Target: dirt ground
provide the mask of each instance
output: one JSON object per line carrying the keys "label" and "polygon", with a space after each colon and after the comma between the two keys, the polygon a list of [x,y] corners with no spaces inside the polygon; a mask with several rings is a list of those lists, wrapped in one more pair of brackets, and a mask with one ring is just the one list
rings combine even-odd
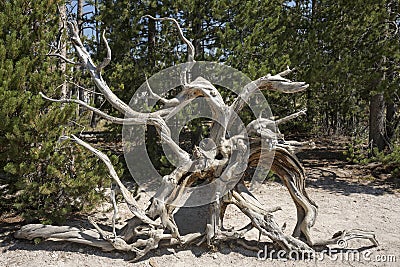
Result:
{"label": "dirt ground", "polygon": [[[129,262],[133,255],[114,252],[103,252],[97,249],[69,243],[59,243],[46,241],[36,244],[32,241],[17,240],[12,237],[12,232],[19,228],[21,223],[0,223],[0,266],[133,266],[252,266],[396,266],[400,266],[400,193],[397,181],[386,174],[380,174],[375,166],[358,166],[346,164],[339,146],[332,147],[328,144],[318,144],[317,149],[300,153],[299,157],[304,165],[308,176],[307,184],[309,196],[320,206],[317,221],[311,232],[312,236],[315,240],[331,237],[336,231],[347,229],[361,229],[374,231],[379,242],[379,247],[372,247],[370,241],[349,241],[347,248],[342,249],[338,246],[332,246],[330,252],[316,254],[313,260],[294,260],[280,259],[276,253],[272,253],[272,257],[265,257],[265,249],[271,255],[272,248],[267,238],[262,238],[258,246],[263,251],[257,252],[232,243],[220,246],[214,251],[204,246],[198,247],[194,246],[170,248],[161,248],[151,252],[138,262],[133,263]],[[255,193],[262,203],[270,207],[281,206],[282,210],[273,214],[280,225],[287,224],[285,232],[290,233],[294,227],[296,218],[295,208],[285,187],[278,182],[270,181],[262,185]],[[183,234],[195,230],[203,230],[207,212],[204,207],[183,209],[176,214],[176,220]],[[229,206],[225,227],[246,225],[249,220],[236,209]],[[245,235],[248,242],[257,245],[258,233],[254,229]],[[85,224],[77,221],[70,224]]]}

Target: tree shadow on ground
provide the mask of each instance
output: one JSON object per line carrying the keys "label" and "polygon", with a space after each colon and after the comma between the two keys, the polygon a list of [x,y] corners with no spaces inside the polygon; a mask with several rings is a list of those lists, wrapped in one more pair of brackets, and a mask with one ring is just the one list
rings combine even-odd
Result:
{"label": "tree shadow on ground", "polygon": [[317,188],[344,195],[357,194],[367,194],[379,196],[385,194],[393,194],[400,191],[400,182],[398,178],[382,173],[377,172],[366,166],[351,164],[347,162],[342,150],[334,150],[323,148],[319,149],[307,150],[298,154],[297,156],[305,167],[307,176],[306,187]]}

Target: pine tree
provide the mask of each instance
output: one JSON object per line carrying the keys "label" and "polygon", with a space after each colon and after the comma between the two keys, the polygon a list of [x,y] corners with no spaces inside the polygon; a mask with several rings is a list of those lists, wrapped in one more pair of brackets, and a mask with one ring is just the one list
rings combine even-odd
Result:
{"label": "pine tree", "polygon": [[[398,67],[399,39],[396,30],[396,14],[398,14],[398,1],[362,1],[298,0],[288,7],[285,16],[289,18],[288,31],[288,39],[293,40],[290,56],[293,65],[300,66],[299,73],[299,78],[307,81],[311,86],[307,93],[308,118],[315,125],[319,125],[324,133],[353,134],[362,134],[369,119],[368,111],[377,105],[369,106],[375,95],[384,94],[375,99],[384,99],[393,105],[392,99],[397,87],[396,65]],[[389,118],[393,118],[393,112],[389,113]],[[396,123],[390,124],[393,134],[393,127]],[[378,114],[375,110],[370,115]],[[385,119],[381,114],[381,122]],[[384,37],[387,32],[389,38]],[[383,83],[382,77],[386,77]]]}
{"label": "pine tree", "polygon": [[61,222],[69,212],[88,208],[93,203],[101,199],[101,195],[95,189],[100,192],[108,183],[104,168],[98,164],[98,160],[91,157],[82,149],[60,139],[61,135],[66,135],[78,131],[70,126],[74,107],[51,104],[40,97],[39,92],[43,92],[49,96],[58,98],[63,94],[60,85],[64,84],[63,70],[57,67],[58,60],[45,55],[49,52],[49,44],[54,44],[59,32],[59,20],[56,5],[62,5],[63,1],[30,1],[14,0],[0,2],[0,81],[0,171],[1,209],[5,211],[17,211],[28,219],[39,219],[45,222]]}

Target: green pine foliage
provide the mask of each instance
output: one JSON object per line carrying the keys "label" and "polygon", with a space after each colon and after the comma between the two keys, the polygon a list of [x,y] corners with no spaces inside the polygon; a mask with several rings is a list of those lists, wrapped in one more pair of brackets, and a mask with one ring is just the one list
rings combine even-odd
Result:
{"label": "green pine foliage", "polygon": [[5,211],[17,211],[29,220],[38,219],[47,223],[61,223],[70,212],[87,209],[100,200],[103,188],[108,185],[107,171],[103,165],[87,151],[67,141],[60,141],[60,136],[76,132],[71,126],[72,115],[77,108],[70,105],[61,106],[42,99],[38,93],[43,92],[49,96],[57,98],[61,95],[57,87],[63,82],[61,73],[57,69],[57,60],[47,57],[50,43],[54,42],[58,32],[58,21],[56,4],[62,4],[62,1],[32,1],[15,0],[0,2],[0,70],[0,184],[1,191],[0,210]]}
{"label": "green pine foliage", "polygon": [[304,1],[295,1],[293,7],[288,8],[289,26],[291,34],[288,39],[295,41],[291,55],[291,60],[294,66],[298,66],[299,70],[298,79],[307,81],[310,85],[307,95],[307,100],[309,123],[320,127],[317,132],[332,134],[361,135],[368,125],[369,100],[372,95],[378,92],[384,92],[387,100],[391,100],[398,91],[398,73],[396,69],[399,64],[400,40],[395,25],[399,11],[399,2],[391,0],[383,1],[346,1],[320,0]]}
{"label": "green pine foliage", "polygon": [[387,170],[391,172],[393,178],[397,181],[398,185],[400,185],[400,145],[396,145],[391,153],[377,152],[374,160],[377,161],[382,162]]}
{"label": "green pine foliage", "polygon": [[[282,1],[272,0],[266,1],[233,1],[233,3],[227,3],[227,23],[222,28],[218,29],[218,35],[220,42],[220,58],[224,63],[241,71],[247,75],[253,80],[266,75],[269,73],[276,74],[284,70],[291,65],[289,38],[285,38],[288,30],[285,13],[285,8]],[[274,115],[278,114],[283,117],[304,108],[304,104],[299,99],[299,95],[296,96],[264,91],[264,93]]]}

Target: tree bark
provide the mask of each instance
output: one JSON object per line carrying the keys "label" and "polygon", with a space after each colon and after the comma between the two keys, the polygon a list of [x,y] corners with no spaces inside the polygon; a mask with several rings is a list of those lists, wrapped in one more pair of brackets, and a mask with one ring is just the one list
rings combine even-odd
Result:
{"label": "tree bark", "polygon": [[[97,50],[96,52],[98,56],[100,53],[100,39],[101,31],[100,27],[99,22],[100,21],[96,20],[95,25],[95,33],[97,46]],[[99,97],[97,93],[96,95],[96,88],[94,85],[92,91],[94,92],[92,97],[93,101],[93,105],[98,107],[100,104]],[[97,116],[95,112],[92,112],[90,123],[91,128],[96,128],[97,124]],[[99,12],[98,4],[98,0],[95,0],[94,3],[94,15],[97,16],[98,16]]]}
{"label": "tree bark", "polygon": [[79,30],[79,34],[81,38],[83,35],[83,10],[84,0],[78,0],[77,3],[77,22]]}
{"label": "tree bark", "polygon": [[395,104],[393,100],[388,100],[386,106],[386,133],[388,141],[391,142],[393,138],[395,133],[395,129],[397,128],[399,122],[400,121],[396,120],[396,116],[395,116],[398,109],[397,105]]}
{"label": "tree bark", "polygon": [[[379,93],[372,96],[370,100],[369,133],[369,142],[371,148],[376,148],[380,151],[382,151],[386,148],[388,144],[386,139],[385,116],[385,104],[384,97],[383,93]],[[373,151],[370,152],[373,153]]]}
{"label": "tree bark", "polygon": [[[66,6],[64,2],[63,4],[59,6],[59,11],[60,15],[59,26],[60,31],[59,44],[60,51],[59,52],[62,57],[66,58],[67,54],[67,49],[66,44],[63,37],[66,27]],[[61,87],[61,97],[65,99],[69,98],[68,97],[68,90],[67,83],[64,78],[64,80]],[[65,75],[67,63],[66,61],[62,60],[59,64],[59,68],[62,75]]]}
{"label": "tree bark", "polygon": [[201,42],[202,38],[201,39],[202,31],[202,16],[203,14],[201,12],[203,3],[200,1],[195,1],[194,6],[195,4],[195,9],[199,11],[188,15],[192,17],[191,19],[193,40],[193,45],[195,49],[198,60],[204,60],[204,51],[203,51]]}
{"label": "tree bark", "polygon": [[[82,39],[83,35],[83,12],[84,0],[78,0],[77,3],[77,14],[76,12],[77,23],[79,31],[79,35]],[[87,92],[80,87],[78,88],[77,89],[78,95],[78,99],[87,103],[89,103],[88,98],[88,92]],[[78,117],[81,115],[84,110],[82,108],[78,107],[77,113]],[[82,66],[81,69],[81,70],[83,74],[84,70]]]}
{"label": "tree bark", "polygon": [[[156,47],[156,22],[157,21],[150,19],[147,27],[148,34],[148,38],[147,42],[148,46],[148,56],[147,54],[148,63],[152,70],[155,68],[156,64],[156,60],[155,55],[156,55],[155,51]],[[156,17],[156,8],[150,6],[148,11],[151,16]]]}

